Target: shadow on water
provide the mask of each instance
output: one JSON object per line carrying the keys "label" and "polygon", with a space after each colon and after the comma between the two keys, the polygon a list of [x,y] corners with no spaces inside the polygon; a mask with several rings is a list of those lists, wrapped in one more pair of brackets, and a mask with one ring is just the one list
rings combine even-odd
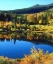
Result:
{"label": "shadow on water", "polygon": [[[53,43],[43,40],[30,40],[32,41],[25,39],[27,40],[23,39],[19,39],[19,41],[25,41],[30,42],[36,45],[48,45],[53,47]],[[16,44],[16,41],[14,41],[14,44]]]}

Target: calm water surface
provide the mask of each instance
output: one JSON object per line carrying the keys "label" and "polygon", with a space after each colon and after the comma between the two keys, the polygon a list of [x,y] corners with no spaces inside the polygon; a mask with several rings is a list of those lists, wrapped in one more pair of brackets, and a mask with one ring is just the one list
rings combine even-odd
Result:
{"label": "calm water surface", "polygon": [[[45,53],[48,49],[49,53],[53,52],[53,46],[50,46],[45,44],[41,44],[37,45],[31,42],[24,41],[20,40],[22,41],[16,40],[16,42],[15,42],[16,44],[12,43],[14,42],[14,40],[9,40],[11,41],[3,40],[5,41],[0,41],[0,56],[2,56],[6,57],[6,56],[10,58],[20,58],[24,57],[24,54],[30,54],[30,50],[33,45],[36,49],[40,48],[44,50]],[[37,43],[37,42],[36,41],[36,43]]]}

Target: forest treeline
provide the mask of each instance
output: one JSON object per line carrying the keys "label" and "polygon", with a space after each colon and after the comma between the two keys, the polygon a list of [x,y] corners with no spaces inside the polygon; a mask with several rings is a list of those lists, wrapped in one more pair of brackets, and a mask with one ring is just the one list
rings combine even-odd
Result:
{"label": "forest treeline", "polygon": [[16,14],[10,13],[12,14],[6,13],[0,13],[0,22],[3,22],[1,21],[6,22],[10,22],[10,21],[15,24],[15,23],[20,24],[26,24],[33,25],[37,24],[42,25],[47,25],[52,24],[53,20],[53,12],[39,12],[41,13],[29,14]]}

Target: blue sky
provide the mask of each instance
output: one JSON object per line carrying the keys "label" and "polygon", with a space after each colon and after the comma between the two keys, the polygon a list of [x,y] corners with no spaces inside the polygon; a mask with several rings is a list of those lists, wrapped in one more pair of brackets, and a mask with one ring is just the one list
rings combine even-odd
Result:
{"label": "blue sky", "polygon": [[11,10],[18,9],[25,8],[38,4],[48,4],[53,3],[53,0],[0,0],[0,10]]}

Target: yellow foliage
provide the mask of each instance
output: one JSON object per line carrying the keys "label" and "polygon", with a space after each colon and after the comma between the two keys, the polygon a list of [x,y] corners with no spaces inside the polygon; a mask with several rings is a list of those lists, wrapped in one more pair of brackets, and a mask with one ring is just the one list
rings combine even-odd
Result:
{"label": "yellow foliage", "polygon": [[41,22],[43,21],[39,20],[39,24],[43,23]]}
{"label": "yellow foliage", "polygon": [[30,22],[34,22],[34,15],[33,14],[29,14],[28,16],[27,14],[27,21]]}

